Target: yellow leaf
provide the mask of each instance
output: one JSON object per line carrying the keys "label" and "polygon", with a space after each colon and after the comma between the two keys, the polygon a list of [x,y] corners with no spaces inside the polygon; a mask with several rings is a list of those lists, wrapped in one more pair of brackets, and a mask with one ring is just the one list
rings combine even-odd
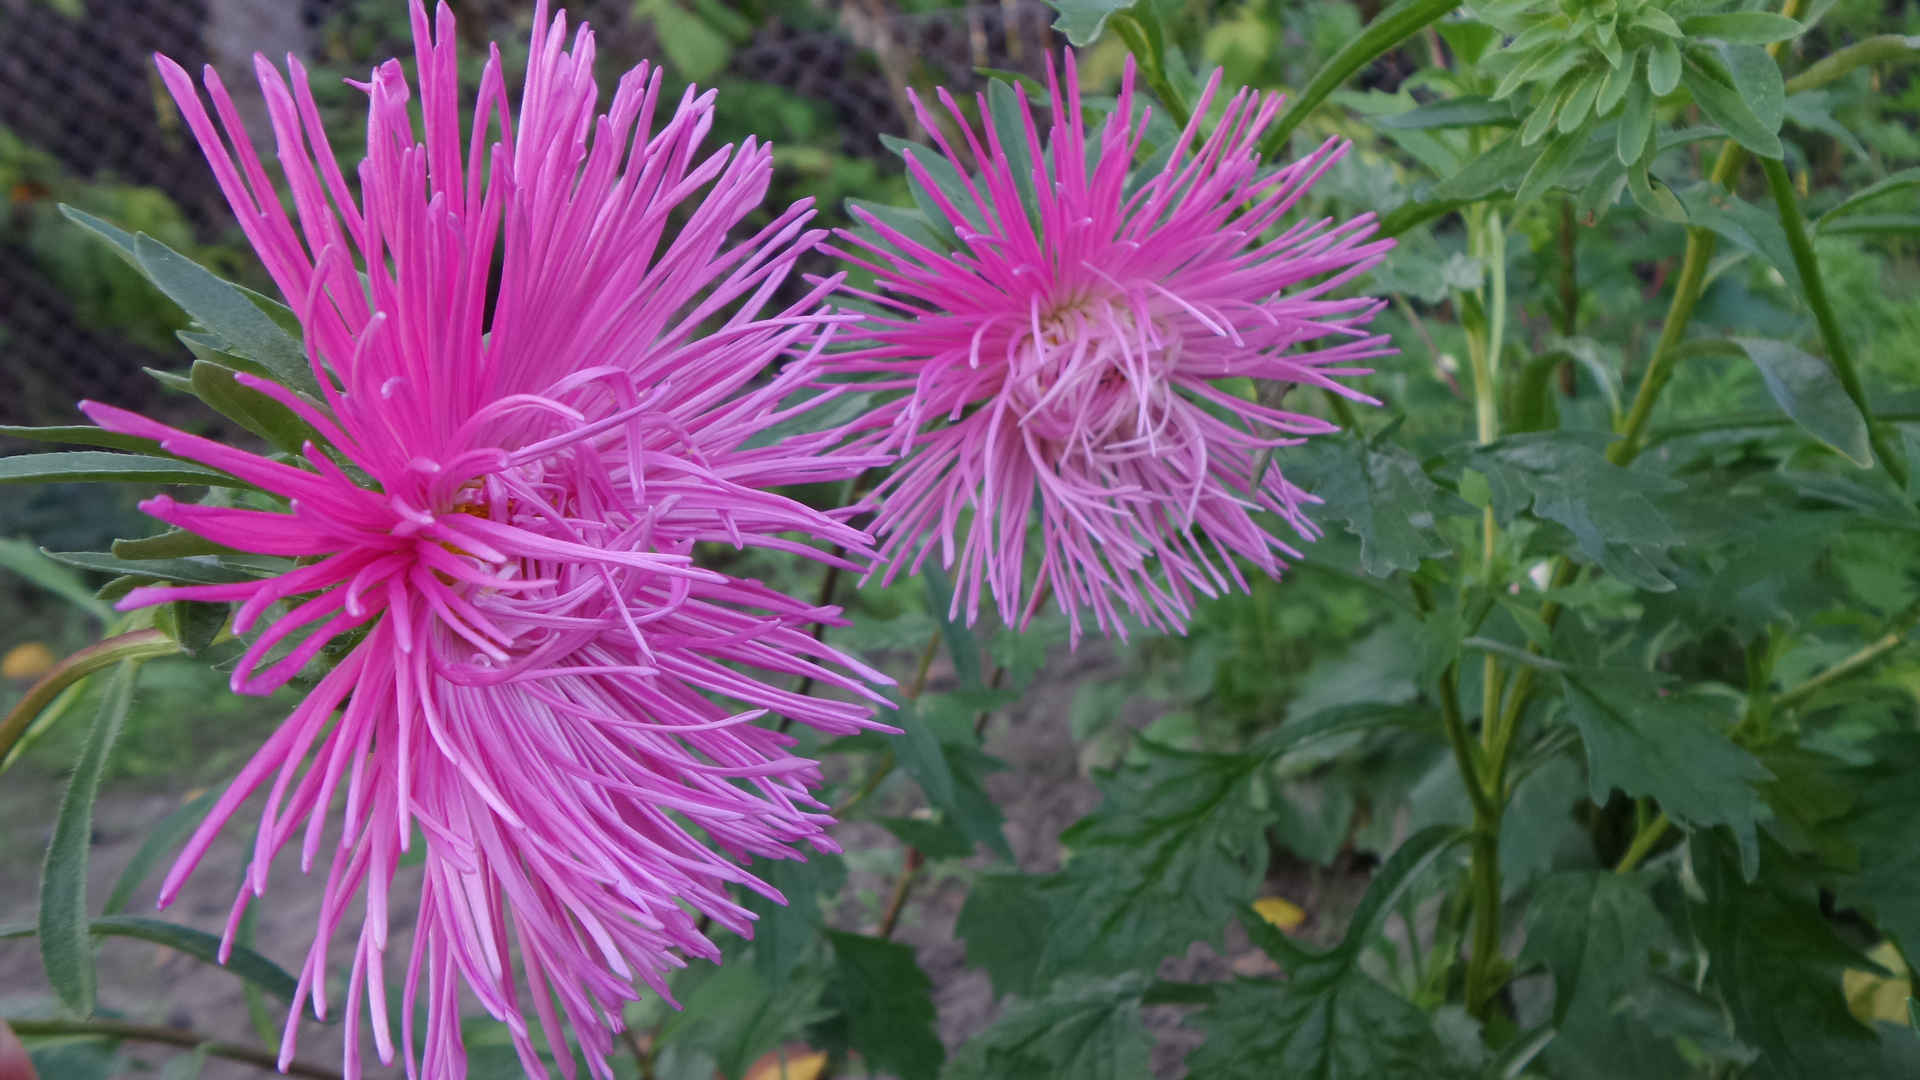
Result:
{"label": "yellow leaf", "polygon": [[822,1052],[811,1051],[798,1054],[774,1055],[764,1059],[747,1072],[745,1080],[819,1080],[824,1074],[828,1061],[828,1055]]}
{"label": "yellow leaf", "polygon": [[1305,921],[1306,913],[1300,907],[1285,899],[1277,896],[1270,896],[1255,900],[1253,907],[1268,922],[1284,932],[1290,932],[1296,929]]}
{"label": "yellow leaf", "polygon": [[1843,991],[1850,1010],[1856,1018],[1866,1023],[1882,1021],[1899,1024],[1907,1023],[1906,1001],[1912,992],[1911,980],[1898,951],[1890,942],[1884,942],[1869,951],[1868,956],[1894,974],[1890,977],[1862,969],[1853,969],[1843,972]]}
{"label": "yellow leaf", "polygon": [[57,661],[51,650],[43,642],[31,641],[16,646],[0,657],[0,675],[8,679],[23,680],[37,678],[51,669]]}

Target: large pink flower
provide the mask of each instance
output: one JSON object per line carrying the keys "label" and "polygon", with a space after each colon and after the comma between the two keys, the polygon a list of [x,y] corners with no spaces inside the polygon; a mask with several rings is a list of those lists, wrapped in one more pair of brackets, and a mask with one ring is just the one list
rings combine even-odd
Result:
{"label": "large pink flower", "polygon": [[[882,390],[906,390],[863,422],[905,445],[910,456],[876,491],[887,576],[921,564],[937,546],[944,564],[957,567],[953,610],[972,621],[987,590],[1009,624],[1029,618],[1050,590],[1079,635],[1081,609],[1090,608],[1100,629],[1125,633],[1120,608],[1155,626],[1183,627],[1194,596],[1244,584],[1235,556],[1274,576],[1294,550],[1258,516],[1265,510],[1301,539],[1318,535],[1302,507],[1316,500],[1284,479],[1284,451],[1263,469],[1271,451],[1332,425],[1250,400],[1244,378],[1303,384],[1371,402],[1338,380],[1367,373],[1360,362],[1389,352],[1385,338],[1362,332],[1381,302],[1331,295],[1384,256],[1392,241],[1372,239],[1372,214],[1342,223],[1284,220],[1310,186],[1347,148],[1336,139],[1281,169],[1263,168],[1255,147],[1282,103],[1246,90],[1233,96],[1203,138],[1220,76],[1210,82],[1163,166],[1141,182],[1134,170],[1148,118],[1134,108],[1134,70],[1129,60],[1118,103],[1090,146],[1074,59],[1067,56],[1064,93],[1050,66],[1051,122],[1043,142],[1022,89],[1016,133],[987,123],[984,144],[943,89],[944,118],[914,105],[947,161],[907,156],[907,167],[937,211],[938,247],[865,211],[854,212],[867,231],[837,233],[841,256],[878,277],[866,347],[833,357],[833,366]],[[1038,516],[1039,568],[1026,585],[1030,523]],[[948,119],[965,141],[963,156],[942,132]]]}
{"label": "large pink flower", "polygon": [[[749,856],[798,857],[797,845],[830,850],[815,763],[789,754],[792,738],[755,720],[773,714],[838,734],[873,725],[868,703],[797,695],[772,683],[798,677],[872,699],[876,673],[813,640],[808,625],[835,614],[694,564],[698,542],[815,553],[816,544],[868,551],[864,534],[769,489],[848,476],[874,461],[833,451],[838,432],[756,446],[806,381],[833,324],[821,287],[778,314],[762,313],[816,236],[804,203],[740,232],[769,187],[770,151],[751,140],[701,156],[713,94],[662,103],[658,70],[631,70],[598,115],[592,36],[537,4],[524,92],[511,108],[497,48],[483,73],[470,131],[462,131],[452,17],[443,3],[433,26],[414,0],[422,133],[415,130],[400,62],[374,70],[358,200],[335,161],[298,62],[289,82],[263,60],[256,62],[296,220],[290,219],[216,74],[204,75],[218,127],[183,70],[161,57],[160,70],[250,240],[302,323],[320,401],[257,377],[242,380],[301,416],[318,435],[300,459],[270,460],[90,402],[95,421],[227,472],[284,501],[278,510],[148,501],[151,515],[241,551],[298,558],[290,573],[244,584],[136,590],[128,606],[183,599],[238,602],[235,631],[258,634],[232,677],[235,691],[262,693],[284,684],[333,642],[344,654],[233,782],[167,877],[159,901],[168,904],[241,802],[270,780],[251,869],[228,930],[267,885],[270,860],[298,835],[302,868],[328,865],[321,920],[296,995],[324,1016],[326,951],[353,897],[365,897],[345,1006],[346,1072],[358,1073],[362,1000],[381,1061],[393,1058],[386,994],[390,883],[403,850],[424,844],[423,889],[404,981],[403,1042],[410,1073],[417,1065],[412,1002],[425,978],[425,1073],[462,1076],[461,986],[509,1027],[529,1072],[543,1072],[529,1029],[536,1023],[570,1075],[569,1025],[593,1073],[603,1076],[623,1005],[690,955],[719,959],[699,919],[750,934],[752,916],[729,895],[730,885],[778,895],[740,867]],[[296,999],[281,1054],[290,1058],[301,1001]]]}

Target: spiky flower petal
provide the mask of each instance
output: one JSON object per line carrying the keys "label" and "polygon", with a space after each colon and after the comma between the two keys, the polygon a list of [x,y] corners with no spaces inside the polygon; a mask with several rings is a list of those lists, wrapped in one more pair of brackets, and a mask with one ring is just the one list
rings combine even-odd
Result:
{"label": "spiky flower petal", "polygon": [[[1296,550],[1260,517],[1269,512],[1301,539],[1318,535],[1304,509],[1314,498],[1285,480],[1282,448],[1332,425],[1264,404],[1244,391],[1246,379],[1310,386],[1371,402],[1340,380],[1367,373],[1361,362],[1389,352],[1386,339],[1363,332],[1381,302],[1334,294],[1384,257],[1392,241],[1375,240],[1372,214],[1342,223],[1286,220],[1309,186],[1347,149],[1338,139],[1280,169],[1263,168],[1256,147],[1282,102],[1247,90],[1231,96],[1207,135],[1205,118],[1220,88],[1217,72],[1160,168],[1143,179],[1134,167],[1149,123],[1135,107],[1131,60],[1115,108],[1090,142],[1075,62],[1067,56],[1064,87],[1049,66],[1051,118],[1044,140],[1023,89],[1017,91],[1017,122],[987,122],[983,140],[943,89],[944,117],[914,103],[945,160],[907,153],[908,171],[937,212],[935,237],[922,237],[866,211],[855,212],[864,229],[837,233],[837,252],[877,276],[866,346],[831,358],[833,369],[902,392],[863,422],[906,447],[908,458],[875,492],[887,575],[918,566],[936,549],[957,575],[953,612],[974,620],[986,592],[1009,624],[1024,622],[1051,592],[1078,637],[1087,608],[1101,630],[1125,633],[1123,610],[1155,626],[1184,627],[1194,596],[1245,584],[1236,557],[1273,576]],[[1029,526],[1037,516],[1039,567],[1028,576]],[[965,154],[942,133],[958,130]]]}

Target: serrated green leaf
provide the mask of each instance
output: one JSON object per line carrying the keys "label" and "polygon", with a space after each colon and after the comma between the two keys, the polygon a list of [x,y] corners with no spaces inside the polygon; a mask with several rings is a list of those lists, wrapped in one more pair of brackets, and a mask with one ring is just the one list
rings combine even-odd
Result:
{"label": "serrated green leaf", "polygon": [[818,940],[823,926],[818,897],[836,892],[845,880],[845,864],[839,856],[814,851],[805,861],[790,859],[756,861],[754,873],[785,896],[785,904],[778,903],[748,889],[744,905],[757,916],[753,936],[753,962],[773,990],[781,990]]}
{"label": "serrated green leaf", "polygon": [[1439,515],[1471,515],[1474,509],[1433,483],[1410,452],[1393,444],[1370,446],[1356,437],[1345,435],[1316,439],[1286,452],[1279,462],[1290,479],[1317,493],[1325,500],[1314,516],[1344,523],[1348,532],[1359,539],[1361,564],[1367,574],[1380,577],[1417,568],[1424,557],[1444,555],[1452,549],[1436,526]]}
{"label": "serrated green leaf", "polygon": [[954,935],[964,942],[969,965],[987,971],[995,994],[1031,996],[1044,988],[1051,975],[1048,953],[1058,876],[1005,873],[984,875],[973,883],[955,924]]}
{"label": "serrated green leaf", "polygon": [[[1689,904],[1692,927],[1708,956],[1707,977],[1720,992],[1740,1038],[1761,1052],[1747,1074],[1761,1080],[1831,1080],[1836,1077],[1879,1076],[1879,1053],[1874,1034],[1850,1015],[1841,991],[1840,972],[1848,966],[1865,967],[1865,959],[1844,945],[1821,915],[1815,896],[1769,878],[1749,885],[1741,865],[1745,861],[1717,831],[1700,830],[1690,839],[1690,865],[1705,901]],[[1769,844],[1768,864],[1785,861],[1786,854]]]}
{"label": "serrated green leaf", "polygon": [[1749,877],[1758,866],[1757,827],[1771,812],[1754,787],[1772,778],[1762,764],[1725,734],[1727,706],[1678,696],[1665,696],[1642,675],[1631,671],[1588,669],[1563,675],[1568,718],[1579,731],[1587,753],[1590,792],[1596,802],[1604,803],[1612,790],[1653,798],[1674,821],[1694,828],[1728,825],[1739,841],[1743,864]]}
{"label": "serrated green leaf", "polygon": [[1129,1080],[1149,1074],[1148,1057],[1151,1047],[1140,1013],[1141,999],[1149,983],[1145,977],[1136,974],[1107,979],[1064,980],[1043,998],[1013,1003],[991,1027],[962,1046],[943,1080]]}
{"label": "serrated green leaf", "polygon": [[1788,342],[1767,338],[1734,338],[1760,371],[1768,391],[1784,412],[1809,433],[1864,468],[1872,466],[1874,460],[1869,441],[1867,423],[1828,362],[1803,351]]}
{"label": "serrated green leaf", "polygon": [[245,483],[224,473],[202,466],[166,457],[93,451],[66,451],[0,456],[0,483],[93,482],[120,482],[245,487]]}
{"label": "serrated green leaf", "polygon": [[828,994],[846,1016],[849,1043],[865,1057],[870,1067],[909,1080],[932,1080],[939,1074],[946,1054],[936,1032],[931,982],[920,968],[912,947],[863,935],[829,931],[826,935],[835,956],[834,977]]}
{"label": "serrated green leaf", "polygon": [[1083,48],[1097,40],[1105,30],[1108,20],[1113,16],[1133,9],[1138,0],[1048,0],[1049,5],[1059,13],[1052,27],[1066,36],[1072,45]]}
{"label": "serrated green leaf", "polygon": [[1581,552],[1620,579],[1639,588],[1662,592],[1673,587],[1663,572],[1665,550],[1681,540],[1665,514],[1651,501],[1650,496],[1680,489],[1676,482],[1647,472],[1623,468],[1608,461],[1599,447],[1604,440],[1568,432],[1544,432],[1511,436],[1467,452],[1465,462],[1488,479],[1496,516],[1504,525],[1529,506],[1535,515],[1566,527]]}
{"label": "serrated green leaf", "polygon": [[1472,1076],[1476,1069],[1449,1052],[1425,1012],[1365,974],[1360,961],[1379,920],[1435,861],[1465,838],[1462,830],[1440,826],[1417,833],[1392,855],[1375,875],[1340,945],[1320,955],[1306,954],[1277,933],[1259,928],[1257,915],[1242,918],[1287,967],[1285,980],[1243,980],[1220,987],[1213,1004],[1194,1018],[1207,1035],[1207,1041],[1187,1058],[1191,1075],[1225,1080],[1301,1076],[1340,1080],[1437,1080]]}
{"label": "serrated green leaf", "polygon": [[59,806],[42,871],[39,893],[38,932],[41,956],[48,979],[65,1008],[82,1017],[90,1016],[94,1008],[96,975],[86,898],[86,882],[92,834],[92,814],[105,766],[125,721],[130,705],[136,666],[122,663],[110,674],[101,696],[101,705]]}
{"label": "serrated green leaf", "polygon": [[1647,892],[1647,883],[1641,876],[1597,871],[1576,871],[1552,875],[1537,884],[1527,910],[1527,939],[1518,964],[1523,968],[1536,964],[1546,966],[1555,984],[1553,1023],[1562,1025],[1578,1001],[1580,1009],[1597,1017],[1611,1013],[1615,996],[1642,977],[1649,967],[1649,952],[1667,940],[1666,927]]}
{"label": "serrated green leaf", "polygon": [[1778,123],[1769,128],[1756,113],[1754,108],[1731,84],[1730,74],[1723,82],[1723,72],[1714,70],[1699,53],[1689,53],[1682,68],[1681,80],[1705,114],[1745,148],[1760,157],[1778,159],[1784,155],[1784,149],[1777,135]]}
{"label": "serrated green leaf", "polygon": [[1689,37],[1712,38],[1734,44],[1764,45],[1793,38],[1805,31],[1805,25],[1791,18],[1770,12],[1744,11],[1690,15],[1678,21],[1682,31]]}
{"label": "serrated green leaf", "polygon": [[706,1057],[705,1072],[689,1071],[679,1075],[707,1077],[717,1070],[728,1077],[741,1077],[753,1062],[819,1017],[813,1003],[821,988],[818,984],[789,985],[776,993],[751,963],[728,963],[717,967],[704,964],[681,970],[672,981],[675,993],[685,1008],[668,1014],[661,1024],[656,1045],[664,1062],[670,1054],[682,1059]]}
{"label": "serrated green leaf", "polygon": [[1882,933],[1894,940],[1909,957],[1920,944],[1920,853],[1920,785],[1916,785],[1914,768],[1920,764],[1920,736],[1905,732],[1881,737],[1869,745],[1871,760],[1842,776],[1854,802],[1846,814],[1833,823],[1832,831],[1857,849],[1857,866],[1838,878],[1834,890],[1842,901],[1866,910]]}
{"label": "serrated green leaf", "polygon": [[154,866],[162,857],[176,850],[205,815],[207,810],[220,793],[218,789],[209,789],[171,811],[151,828],[141,846],[117,878],[103,906],[103,914],[111,916],[123,911]]}

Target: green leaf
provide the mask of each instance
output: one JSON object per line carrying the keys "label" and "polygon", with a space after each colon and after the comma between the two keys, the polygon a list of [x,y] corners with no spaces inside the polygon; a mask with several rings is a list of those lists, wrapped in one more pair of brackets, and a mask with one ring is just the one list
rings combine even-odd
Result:
{"label": "green leaf", "polygon": [[1680,536],[1649,496],[1680,489],[1679,483],[1650,473],[1611,464],[1599,447],[1605,441],[1567,431],[1514,435],[1466,452],[1465,463],[1488,478],[1495,514],[1503,525],[1530,507],[1537,516],[1558,523],[1571,532],[1580,551],[1616,577],[1638,588],[1664,592],[1673,586],[1663,572],[1665,549],[1679,542]]}
{"label": "green leaf", "polygon": [[1150,1042],[1139,1008],[1149,980],[1138,973],[1107,979],[1065,979],[1043,998],[1011,1004],[996,1023],[961,1047],[943,1080],[1130,1080],[1149,1075]]}
{"label": "green leaf", "polygon": [[806,859],[758,860],[753,868],[756,875],[779,891],[787,901],[783,905],[748,889],[745,894],[745,906],[757,916],[753,936],[753,962],[773,990],[779,991],[799,967],[818,940],[823,924],[818,897],[837,892],[845,878],[845,865],[840,857],[815,851]]}
{"label": "green leaf", "polygon": [[31,426],[0,425],[0,435],[32,441],[91,446],[141,453],[160,454],[159,445],[153,440],[137,436],[111,432],[101,428],[86,425],[37,427]]}
{"label": "green leaf", "polygon": [[1207,1035],[1206,1042],[1187,1059],[1190,1075],[1225,1080],[1302,1076],[1334,1080],[1436,1080],[1474,1075],[1472,1067],[1449,1052],[1424,1011],[1380,984],[1363,970],[1361,962],[1378,920],[1395,907],[1420,875],[1464,838],[1463,831],[1449,827],[1433,827],[1414,835],[1377,871],[1339,946],[1319,955],[1307,954],[1250,913],[1242,917],[1250,932],[1286,966],[1285,980],[1242,980],[1219,987],[1214,1004],[1194,1018]]}
{"label": "green leaf", "polygon": [[[1890,194],[1920,186],[1920,168],[1911,168],[1896,172],[1850,195],[1822,216],[1819,224],[1823,230],[1834,220],[1856,212],[1868,203]],[[0,428],[0,434],[10,434],[12,429]]]}
{"label": "green leaf", "polygon": [[1610,1014],[1617,995],[1638,980],[1648,969],[1649,951],[1667,940],[1666,927],[1646,890],[1646,882],[1641,876],[1600,871],[1578,871],[1552,875],[1537,885],[1527,911],[1527,939],[1518,964],[1523,968],[1536,964],[1545,966],[1553,978],[1555,990],[1553,1023],[1563,1025],[1578,1000],[1582,1011],[1598,1017]]}
{"label": "green leaf", "polygon": [[941,633],[952,661],[962,689],[973,690],[985,689],[985,682],[981,670],[979,645],[965,622],[948,618],[952,602],[952,589],[944,571],[930,562],[923,568],[921,576],[926,588],[929,609],[940,623]]}
{"label": "green leaf", "polygon": [[93,451],[65,451],[0,457],[0,483],[89,482],[126,482],[238,487],[249,486],[238,479],[206,467],[166,457]]}
{"label": "green leaf", "polygon": [[1590,126],[1584,126],[1571,133],[1559,135],[1549,142],[1522,179],[1514,200],[1516,207],[1525,207],[1537,200],[1558,184],[1571,168],[1576,154],[1586,145]]}
{"label": "green leaf", "polygon": [[1661,98],[1673,92],[1681,78],[1682,60],[1680,50],[1672,40],[1664,39],[1654,44],[1649,54],[1647,87],[1655,98]]}
{"label": "green leaf", "polygon": [[965,832],[952,824],[901,817],[880,817],[872,820],[883,827],[904,845],[917,851],[928,858],[964,858],[974,853],[975,843]]}
{"label": "green leaf", "polygon": [[1433,192],[1435,203],[1455,203],[1475,201],[1498,191],[1515,190],[1537,157],[1536,151],[1522,143],[1517,133],[1509,132],[1497,142],[1463,166],[1460,171],[1437,184]]}
{"label": "green leaf", "polygon": [[1757,824],[1771,815],[1754,786],[1772,778],[1762,764],[1725,734],[1727,707],[1677,696],[1663,696],[1637,671],[1587,669],[1580,674],[1563,674],[1568,718],[1579,731],[1587,752],[1590,792],[1595,802],[1604,803],[1612,790],[1653,798],[1672,819],[1686,826],[1728,825],[1739,841],[1743,865],[1749,877],[1758,866]]}
{"label": "green leaf", "polygon": [[[1758,1080],[1825,1080],[1882,1075],[1875,1035],[1850,1015],[1841,991],[1840,972],[1848,967],[1866,967],[1865,959],[1842,943],[1820,913],[1816,897],[1769,878],[1748,885],[1741,867],[1746,855],[1736,856],[1723,836],[1702,829],[1690,841],[1690,864],[1704,900],[1688,905],[1693,929],[1707,955],[1706,974],[1723,998],[1739,1037],[1761,1052],[1748,1074]],[[1785,853],[1769,844],[1768,864],[1786,860]]]}
{"label": "green leaf", "polygon": [[1805,26],[1792,18],[1768,12],[1745,11],[1693,15],[1680,18],[1679,25],[1688,37],[1713,38],[1733,44],[1764,45],[1793,38],[1804,32]]}
{"label": "green leaf", "polygon": [[1394,444],[1369,445],[1361,439],[1345,434],[1313,440],[1284,452],[1281,462],[1290,480],[1320,494],[1325,501],[1314,516],[1343,523],[1349,533],[1359,539],[1361,565],[1367,574],[1380,577],[1417,568],[1424,557],[1446,555],[1452,548],[1437,527],[1439,514],[1472,515],[1473,508],[1433,483],[1412,453]]}
{"label": "green leaf", "polygon": [[196,395],[209,406],[282,451],[296,454],[308,440],[318,444],[323,441],[311,426],[285,406],[262,393],[238,383],[235,369],[203,358],[195,361],[190,370],[190,381]]}
{"label": "green leaf", "polygon": [[219,958],[220,936],[197,929],[150,918],[116,915],[94,919],[89,928],[94,935],[133,938],[164,946],[210,964],[220,966],[250,984],[286,1002],[292,1002],[297,986],[295,978],[281,967],[254,950],[236,945],[225,962]]}
{"label": "green leaf", "polygon": [[1687,221],[1712,231],[1735,246],[1757,256],[1781,272],[1789,291],[1804,295],[1805,287],[1786,235],[1777,216],[1724,191],[1702,187],[1688,192]]}
{"label": "green leaf", "polygon": [[1759,370],[1769,392],[1785,413],[1815,437],[1865,469],[1873,464],[1866,420],[1847,393],[1829,363],[1781,340],[1760,338],[1734,338]]}
{"label": "green leaf", "polygon": [[1052,27],[1066,36],[1072,45],[1083,48],[1091,44],[1101,36],[1111,16],[1133,10],[1138,0],[1048,0],[1049,5],[1059,13]]}
{"label": "green leaf", "polygon": [[1636,81],[1626,91],[1625,102],[1616,131],[1616,156],[1621,163],[1632,166],[1640,162],[1645,155],[1652,130],[1653,97],[1645,83]]}
{"label": "green leaf", "polygon": [[1920,768],[1920,735],[1905,732],[1881,737],[1868,745],[1869,762],[1843,775],[1847,788],[1856,796],[1852,809],[1835,823],[1834,831],[1857,848],[1857,866],[1837,880],[1834,891],[1845,904],[1862,908],[1872,916],[1877,927],[1911,957],[1920,945],[1920,858],[1920,785],[1915,784],[1916,768]]}
{"label": "green leaf", "polygon": [[1482,96],[1469,95],[1441,100],[1400,113],[1369,117],[1371,126],[1386,129],[1413,130],[1492,126],[1510,126],[1518,120],[1515,108],[1510,102],[1496,102]]}
{"label": "green leaf", "polygon": [[182,529],[171,529],[165,532],[142,538],[116,539],[110,547],[113,558],[124,560],[146,560],[241,553]]}
{"label": "green leaf", "polygon": [[[681,970],[672,981],[675,993],[685,1008],[667,1014],[660,1023],[658,1041],[661,1076],[680,1075],[707,1080],[716,1070],[731,1078],[741,1077],[753,1062],[820,1017],[813,1003],[820,987],[791,985],[776,993],[751,963],[728,963],[717,967],[704,964]],[[705,1069],[687,1068],[676,1075],[663,1066],[675,1058],[688,1065],[704,1060]]]}
{"label": "green leaf", "polygon": [[92,838],[92,814],[106,762],[125,722],[132,694],[136,665],[122,664],[115,668],[102,693],[101,708],[88,735],[58,810],[40,881],[38,927],[41,956],[49,982],[66,1008],[84,1018],[93,1012],[95,997],[95,967],[86,900],[88,856]]}
{"label": "green leaf", "polygon": [[145,840],[116,880],[103,907],[104,915],[114,915],[124,910],[134,893],[162,857],[176,850],[206,814],[208,808],[219,794],[219,789],[209,789],[171,811],[150,829]]}
{"label": "green leaf", "polygon": [[919,966],[912,947],[863,935],[831,931],[826,934],[835,955],[834,976],[828,999],[837,1003],[847,1018],[848,1040],[867,1060],[869,1067],[909,1080],[931,1080],[939,1074],[945,1052],[935,1029],[935,1011],[931,998],[932,984]]}
{"label": "green leaf", "polygon": [[1761,157],[1779,159],[1784,155],[1784,149],[1777,135],[1778,122],[1769,127],[1755,111],[1755,106],[1766,102],[1749,103],[1731,83],[1730,75],[1723,81],[1722,72],[1711,70],[1700,53],[1689,53],[1680,77],[1705,115],[1749,151]]}
{"label": "green leaf", "polygon": [[1398,0],[1373,18],[1360,34],[1347,42],[1320,68],[1296,97],[1288,101],[1286,109],[1261,141],[1262,155],[1271,158],[1284,148],[1291,133],[1322,101],[1356,72],[1376,58],[1456,8],[1460,0]]}
{"label": "green leaf", "polygon": [[61,563],[104,573],[122,574],[148,580],[197,585],[240,583],[273,576],[274,571],[220,557],[205,557],[126,560],[95,552],[45,552],[48,557]]}
{"label": "green leaf", "polygon": [[943,807],[950,806],[956,797],[955,780],[940,739],[923,715],[918,701],[903,701],[894,718],[904,733],[892,740],[894,751],[902,767],[916,782],[931,803]]}
{"label": "green leaf", "polygon": [[1765,49],[1757,45],[1727,45],[1719,50],[1731,78],[1734,91],[1766,131],[1777,133],[1784,119],[1786,103],[1785,82],[1778,65]]}
{"label": "green leaf", "polygon": [[1031,995],[1043,989],[1051,975],[1048,955],[1057,876],[1004,873],[983,875],[973,883],[955,924],[954,935],[963,941],[969,964],[987,971],[996,995]]}
{"label": "green leaf", "polygon": [[104,623],[109,622],[115,617],[111,607],[96,598],[93,589],[65,568],[46,556],[35,546],[25,541],[13,539],[0,539],[0,566],[15,573],[27,581],[58,596]]}

